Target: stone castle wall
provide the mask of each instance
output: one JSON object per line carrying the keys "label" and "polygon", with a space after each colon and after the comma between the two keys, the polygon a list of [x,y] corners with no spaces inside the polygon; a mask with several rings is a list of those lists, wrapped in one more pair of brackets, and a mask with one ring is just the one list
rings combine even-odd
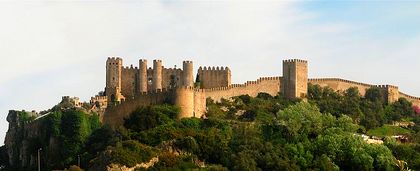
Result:
{"label": "stone castle wall", "polygon": [[308,79],[308,83],[310,83],[314,85],[319,85],[322,87],[329,87],[336,91],[338,91],[343,92],[349,88],[353,87],[357,87],[361,95],[364,96],[366,89],[370,88],[370,87],[374,86],[374,85],[362,83],[357,82],[343,79],[337,78],[316,78],[314,79]]}
{"label": "stone castle wall", "polygon": [[110,125],[110,126],[115,128],[121,125],[123,125],[124,121],[124,118],[126,118],[139,107],[144,106],[159,104],[162,104],[167,101],[171,101],[173,94],[171,91],[161,90],[163,91],[151,91],[137,96],[136,98],[132,99],[128,99],[114,106],[108,106],[105,113],[104,114],[101,119],[103,123]]}
{"label": "stone castle wall", "polygon": [[146,92],[136,96],[132,99],[128,99],[114,106],[109,106],[101,119],[104,123],[116,128],[124,123],[124,118],[126,118],[139,107],[166,103],[175,105],[181,108],[179,118],[194,117],[200,117],[205,114],[206,108],[206,98],[205,94],[203,90],[195,89],[192,87],[179,87],[170,91],[166,89]]}
{"label": "stone castle wall", "polygon": [[259,92],[264,92],[269,94],[273,96],[277,95],[280,91],[280,89],[281,81],[282,77],[263,77],[255,81],[249,81],[244,84],[233,84],[227,87],[221,87],[208,89],[204,89],[205,94],[206,98],[210,98],[216,101],[220,101],[222,98],[227,99],[231,97],[243,95],[247,94],[253,97],[257,96]]}
{"label": "stone castle wall", "polygon": [[415,105],[419,107],[420,107],[420,97],[417,97],[406,94],[402,92],[399,92],[399,97],[401,97],[405,98],[409,101],[413,103],[413,105]]}
{"label": "stone castle wall", "polygon": [[138,84],[137,78],[138,74],[138,68],[133,68],[132,66],[130,67],[123,67],[121,73],[122,77],[121,78],[121,92],[124,96],[124,97],[129,99],[134,97],[138,92],[137,90]]}
{"label": "stone castle wall", "polygon": [[305,98],[307,93],[308,72],[308,68],[307,61],[298,59],[292,59],[290,60],[284,60],[283,63],[283,83],[282,90],[281,90],[286,98]]}
{"label": "stone castle wall", "polygon": [[194,95],[194,109],[193,116],[196,117],[200,118],[205,114],[207,110],[206,109],[206,99],[207,97],[203,89],[196,89]]}
{"label": "stone castle wall", "polygon": [[[387,85],[374,85],[336,78],[322,78],[308,79],[308,68],[307,61],[297,59],[287,60],[283,60],[283,77],[262,77],[255,81],[249,81],[244,84],[231,84],[231,74],[229,68],[225,67],[199,67],[197,75],[197,79],[200,83],[198,88],[194,88],[193,65],[191,61],[183,61],[183,69],[169,68],[163,68],[161,60],[154,60],[154,68],[147,68],[147,60],[139,60],[139,65],[143,70],[141,75],[139,69],[131,67],[122,67],[122,59],[109,58],[107,61],[107,85],[106,89],[108,100],[111,92],[126,98],[125,100],[116,106],[109,106],[104,114],[103,121],[112,126],[122,125],[125,118],[136,109],[141,106],[166,103],[177,105],[181,108],[180,118],[189,117],[202,117],[206,111],[206,98],[210,98],[216,101],[242,95],[257,96],[259,92],[264,92],[274,96],[281,92],[288,98],[305,98],[307,93],[307,87],[308,83],[324,87],[328,86],[335,91],[343,92],[352,87],[357,87],[361,95],[364,96],[368,88],[375,87],[381,88],[385,93],[388,102],[393,102],[398,100],[398,98],[403,97],[410,101],[415,105],[420,106],[420,98],[411,96],[403,93],[399,91],[397,86]],[[141,89],[147,89],[147,92],[142,92]],[[113,104],[109,99],[107,104]]]}
{"label": "stone castle wall", "polygon": [[199,83],[200,81],[200,86],[202,89],[206,89],[220,87],[227,87],[232,84],[231,83],[231,72],[229,68],[227,67],[199,67],[197,75]]}
{"label": "stone castle wall", "polygon": [[194,92],[193,87],[185,87],[181,88],[178,88],[174,100],[174,104],[179,107],[180,107],[180,118],[184,118],[193,117],[194,113]]}
{"label": "stone castle wall", "polygon": [[183,70],[179,69],[171,68],[166,68],[162,70],[162,87],[167,88],[171,88],[175,87],[183,85],[182,84],[182,80]]}
{"label": "stone castle wall", "polygon": [[106,62],[106,86],[105,90],[107,93],[106,95],[109,101],[117,100],[125,98],[122,95],[120,90],[121,88],[122,60],[121,58],[117,58],[113,57],[114,58],[108,58]]}
{"label": "stone castle wall", "polygon": [[117,127],[123,124],[125,118],[139,107],[157,104],[170,103],[179,106],[181,110],[179,118],[192,117],[202,117],[206,111],[206,99],[210,98],[216,101],[219,101],[223,98],[227,99],[236,96],[247,94],[253,97],[257,96],[261,92],[267,93],[273,96],[277,95],[280,90],[280,86],[282,77],[263,77],[255,81],[249,81],[244,84],[233,84],[227,87],[223,87],[207,89],[196,89],[192,87],[179,87],[172,91],[168,91],[165,89],[162,91],[153,91],[141,94],[132,99],[127,98],[126,100],[115,106],[109,106],[103,116],[102,121],[106,124],[108,124],[113,127]]}
{"label": "stone castle wall", "polygon": [[364,96],[366,92],[366,90],[372,87],[377,87],[383,89],[384,92],[387,99],[387,101],[391,103],[396,101],[400,98],[404,98],[413,103],[413,105],[420,106],[420,97],[417,97],[409,95],[399,91],[399,89],[397,86],[389,85],[375,85],[363,83],[337,78],[319,78],[315,79],[309,79],[308,82],[315,85],[319,85],[323,87],[327,86],[331,88],[336,91],[343,92],[349,88],[353,87],[357,87],[361,95]]}
{"label": "stone castle wall", "polygon": [[193,73],[193,65],[192,61],[183,61],[183,69],[175,68],[164,68],[161,60],[153,60],[153,68],[147,68],[147,60],[143,59],[139,59],[139,68],[132,65],[129,67],[123,67],[123,63],[122,58],[108,58],[106,65],[106,86],[105,91],[109,102],[114,101],[120,101],[126,98],[131,99],[144,92],[153,91],[160,89],[167,89],[184,86],[194,86]]}

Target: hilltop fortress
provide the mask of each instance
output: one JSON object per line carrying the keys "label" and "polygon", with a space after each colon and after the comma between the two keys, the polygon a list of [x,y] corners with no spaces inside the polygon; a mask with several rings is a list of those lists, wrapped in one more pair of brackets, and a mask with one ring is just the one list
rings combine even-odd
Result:
{"label": "hilltop fortress", "polygon": [[243,95],[257,96],[259,92],[264,92],[274,96],[279,93],[283,94],[286,98],[305,98],[307,93],[308,83],[317,85],[330,87],[336,91],[342,92],[351,87],[357,87],[362,96],[369,87],[378,87],[383,90],[388,102],[392,102],[396,101],[401,97],[405,98],[410,101],[415,105],[420,106],[420,98],[411,96],[403,93],[399,91],[397,86],[389,85],[374,85],[356,82],[337,78],[308,78],[308,61],[297,59],[283,60],[283,76],[271,77],[262,77],[254,81],[248,81],[243,84],[231,84],[231,70],[227,67],[199,67],[196,77],[194,80],[193,69],[193,61],[183,61],[182,69],[178,68],[165,68],[160,60],[153,60],[153,67],[148,67],[146,59],[139,59],[139,67],[124,67],[122,58],[107,58],[106,65],[106,84],[104,96],[100,96],[92,97],[91,102],[104,106],[105,112],[102,117],[103,122],[115,127],[123,124],[125,118],[138,107],[156,104],[170,103],[179,106],[181,110],[180,117],[203,117],[206,111],[206,99],[210,98],[216,101],[220,101],[223,98],[227,99],[231,97]]}

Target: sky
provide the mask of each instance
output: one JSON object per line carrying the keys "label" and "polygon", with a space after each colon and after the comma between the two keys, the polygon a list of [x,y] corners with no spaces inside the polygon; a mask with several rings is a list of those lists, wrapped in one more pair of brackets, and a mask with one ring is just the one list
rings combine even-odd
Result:
{"label": "sky", "polygon": [[416,96],[420,96],[420,80],[418,76],[420,65],[420,2],[408,1],[168,1],[0,1],[0,97],[0,145],[3,141],[8,125],[6,118],[9,110],[46,110],[58,103],[63,95],[76,96],[85,101],[105,88],[105,62],[108,56],[122,56],[124,65],[137,65],[140,58],[148,59],[150,67],[153,59],[161,59],[165,67],[182,66],[182,60],[193,60],[195,71],[200,66],[228,66],[232,72],[233,83],[241,83],[264,76],[282,76],[282,60],[296,58],[309,60],[309,77],[335,77],[373,84],[390,84],[399,86],[400,91]]}

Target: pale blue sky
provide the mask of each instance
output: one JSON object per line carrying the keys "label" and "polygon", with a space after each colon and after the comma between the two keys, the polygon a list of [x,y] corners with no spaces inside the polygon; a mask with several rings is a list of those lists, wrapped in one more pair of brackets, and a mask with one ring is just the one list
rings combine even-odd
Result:
{"label": "pale blue sky", "polygon": [[5,119],[9,109],[44,110],[59,102],[63,95],[77,96],[87,100],[105,87],[105,61],[108,56],[120,56],[124,58],[124,63],[137,65],[139,57],[149,59],[149,66],[154,58],[162,59],[165,67],[182,66],[182,60],[193,60],[196,70],[200,65],[221,66],[230,66],[234,83],[241,83],[263,76],[281,76],[281,63],[283,59],[300,58],[309,60],[309,77],[337,77],[374,84],[391,84],[398,85],[401,91],[420,97],[420,81],[418,77],[420,65],[420,3],[412,1],[372,1],[368,2],[354,1],[246,1],[227,2],[193,1],[174,2],[170,1],[118,1],[62,2],[47,1],[35,2],[11,2],[0,1],[0,56],[3,61],[0,70],[0,141],[4,138],[8,125]]}

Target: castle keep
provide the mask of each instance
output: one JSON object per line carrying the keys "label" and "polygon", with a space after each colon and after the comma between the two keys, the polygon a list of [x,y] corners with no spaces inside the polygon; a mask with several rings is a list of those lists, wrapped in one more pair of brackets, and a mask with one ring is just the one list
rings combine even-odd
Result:
{"label": "castle keep", "polygon": [[365,95],[366,89],[373,87],[379,87],[385,92],[388,102],[392,102],[396,101],[401,97],[405,98],[410,101],[415,105],[420,106],[420,98],[411,96],[403,93],[399,91],[397,86],[387,85],[373,85],[346,80],[337,78],[308,78],[308,61],[297,59],[283,60],[283,76],[269,77],[262,77],[254,81],[248,81],[243,84],[231,84],[231,70],[227,67],[199,67],[197,72],[196,79],[194,79],[194,67],[192,61],[183,61],[182,69],[178,68],[165,68],[161,60],[153,60],[153,67],[149,67],[146,59],[140,59],[138,67],[124,67],[122,58],[107,58],[106,65],[106,84],[104,96],[92,98],[90,103],[104,104],[107,106],[101,119],[106,123],[115,127],[123,124],[124,119],[138,107],[156,104],[170,103],[179,106],[181,110],[180,117],[203,117],[206,111],[206,99],[210,98],[216,101],[220,101],[223,98],[227,99],[236,96],[244,95],[257,96],[259,92],[264,92],[274,96],[281,92],[287,98],[291,99],[296,98],[305,98],[307,94],[308,83],[316,85],[331,87],[333,90],[342,92],[351,87],[357,87],[361,95]]}
{"label": "castle keep", "polygon": [[106,87],[105,91],[109,102],[125,100],[126,98],[131,99],[140,95],[146,92],[163,90],[164,89],[169,89],[177,87],[192,87],[194,83],[193,69],[193,65],[191,61],[184,61],[182,70],[175,68],[163,68],[161,60],[153,60],[153,68],[147,68],[147,60],[143,59],[139,60],[139,67],[133,67],[133,64],[129,67],[122,67],[122,58],[108,58],[106,65]]}

